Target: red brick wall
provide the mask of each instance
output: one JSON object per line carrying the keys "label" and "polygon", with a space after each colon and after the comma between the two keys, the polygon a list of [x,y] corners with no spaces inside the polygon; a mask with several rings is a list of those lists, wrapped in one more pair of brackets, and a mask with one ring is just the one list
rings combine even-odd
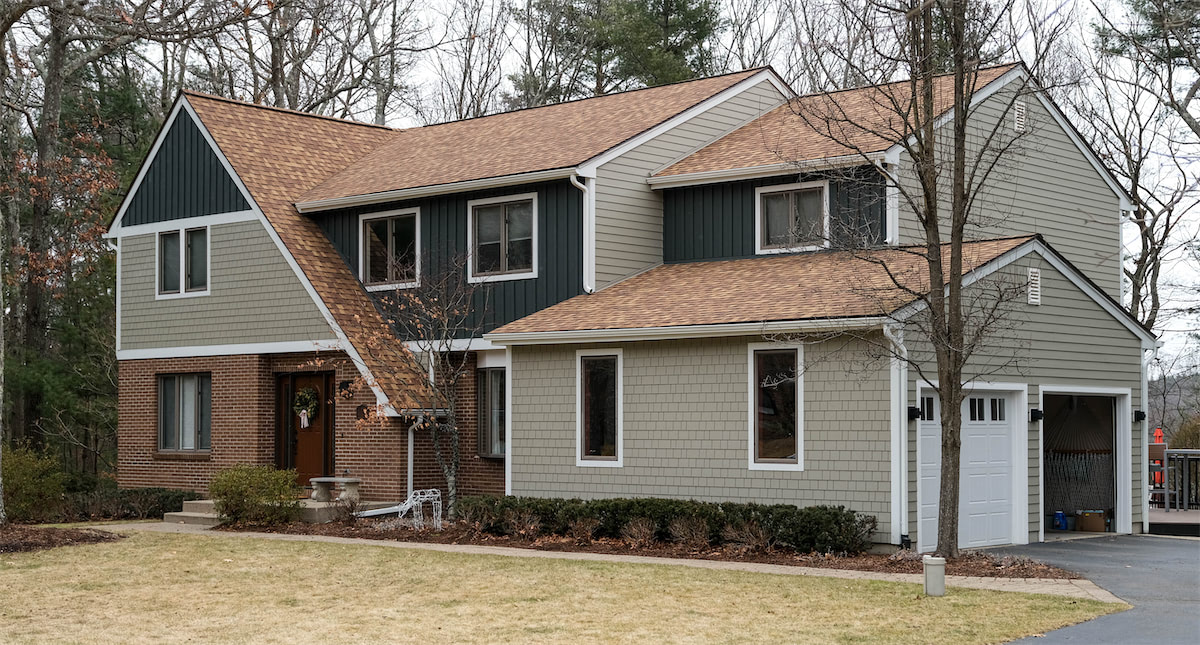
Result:
{"label": "red brick wall", "polygon": [[[248,355],[179,359],[156,359],[119,361],[118,481],[122,487],[160,486],[204,491],[216,470],[238,463],[274,464],[276,374],[301,371],[333,371],[335,387],[346,380],[352,384],[349,398],[335,395],[334,452],[335,473],[363,478],[364,497],[376,500],[403,500],[407,490],[408,423],[403,419],[389,418],[357,419],[359,405],[374,410],[375,394],[363,384],[354,365],[340,351],[316,354]],[[190,455],[160,453],[157,449],[157,374],[176,372],[212,372],[212,451]],[[504,461],[477,457],[475,381],[473,371],[460,388],[459,399],[464,421],[461,432],[460,494],[504,494]],[[414,438],[414,487],[445,489],[445,480],[437,464],[428,433],[418,430]]]}

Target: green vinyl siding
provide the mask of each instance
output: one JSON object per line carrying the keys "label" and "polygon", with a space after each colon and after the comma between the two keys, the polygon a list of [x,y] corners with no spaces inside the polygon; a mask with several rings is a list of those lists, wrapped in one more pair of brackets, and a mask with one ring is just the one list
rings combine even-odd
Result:
{"label": "green vinyl siding", "polygon": [[664,209],[664,262],[686,262],[753,257],[755,253],[755,189],[765,186],[822,180],[829,180],[831,222],[868,222],[881,233],[881,241],[886,235],[886,204],[884,184],[877,171],[870,167],[829,173],[810,173],[668,189],[663,191]]}
{"label": "green vinyl siding", "polygon": [[121,237],[120,349],[124,350],[274,342],[332,340],[336,338],[323,315],[259,220],[211,226],[211,256],[209,295],[179,298],[155,299],[155,234]]}
{"label": "green vinyl siding", "polygon": [[181,110],[166,135],[145,173],[122,218],[122,226],[132,226],[178,219],[242,211],[250,209],[234,180],[230,176],[194,121],[186,111]]}
{"label": "green vinyl siding", "polygon": [[497,327],[582,293],[582,193],[567,180],[465,193],[442,195],[318,214],[314,217],[356,276],[359,270],[359,221],[361,215],[415,207],[420,209],[420,251],[422,258],[422,273],[427,275],[450,258],[463,258],[467,252],[467,203],[471,200],[536,192],[538,196],[537,231],[537,278],[489,282],[476,291],[476,308],[481,311],[487,306],[483,328],[485,333]]}

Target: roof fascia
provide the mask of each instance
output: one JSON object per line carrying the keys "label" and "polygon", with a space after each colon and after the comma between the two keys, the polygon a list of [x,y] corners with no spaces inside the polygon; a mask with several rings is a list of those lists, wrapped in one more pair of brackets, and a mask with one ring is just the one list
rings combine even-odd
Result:
{"label": "roof fascia", "polygon": [[771,83],[786,97],[795,96],[794,91],[770,68],[765,68],[663,122],[580,164],[577,173],[586,177],[595,177],[596,171],[602,165],[651,140],[718,105],[740,94],[747,89],[765,80]]}
{"label": "roof fascia", "polygon": [[[1090,146],[1084,142],[1078,132],[1053,101],[1038,87],[1034,85],[1032,93],[1090,163],[1117,197],[1120,203],[1120,209],[1125,211],[1133,210],[1132,201],[1128,194],[1112,174],[1099,160]],[[1024,64],[1018,64],[1012,69],[986,85],[974,94],[968,108],[973,109],[1016,79],[1029,79],[1030,75]],[[898,163],[900,154],[904,149],[904,145],[897,143],[886,151],[887,163]],[[952,119],[955,111],[953,107],[939,116],[935,122],[935,128],[940,128]],[[909,146],[916,140],[911,135],[908,140]]]}
{"label": "roof fascia", "polygon": [[878,163],[885,159],[884,153],[872,153],[865,155],[857,154],[791,162],[785,162],[755,167],[735,168],[658,177],[652,176],[645,181],[654,189],[662,189],[752,179],[791,174],[804,171],[841,168]]}
{"label": "roof fascia", "polygon": [[[113,219],[103,237],[108,238],[118,237],[123,217],[149,169],[153,163],[168,133],[186,104],[186,97],[181,93],[177,97],[168,117],[164,121],[152,146],[142,163],[134,180],[123,199]],[[199,121],[190,110],[188,112],[199,127]]]}
{"label": "roof fascia", "polygon": [[888,322],[888,318],[876,316],[861,317],[759,322],[635,328],[602,329],[538,332],[489,333],[483,337],[494,345],[505,346],[563,344],[578,342],[622,342],[724,337],[776,333],[796,333],[837,330],[864,329],[878,327]]}
{"label": "roof fascia", "polygon": [[258,217],[267,232],[336,336],[341,350],[347,354],[375,394],[377,405],[382,406],[389,415],[395,413],[386,394],[374,379],[369,369],[310,281],[280,237],[278,233],[249,191],[205,125],[195,112],[185,96],[180,99],[182,107],[194,121],[208,144],[217,156],[222,166],[233,180],[252,210]]}
{"label": "roof fascia", "polygon": [[550,180],[567,178],[577,173],[574,167],[547,170],[418,187],[358,195],[294,203],[296,208],[300,213],[310,213],[359,206],[365,206],[442,194],[446,194],[540,182]]}

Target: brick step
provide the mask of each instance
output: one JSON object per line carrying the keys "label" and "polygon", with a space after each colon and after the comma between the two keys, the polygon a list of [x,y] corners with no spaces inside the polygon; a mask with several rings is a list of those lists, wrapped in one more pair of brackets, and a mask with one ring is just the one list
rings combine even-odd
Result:
{"label": "brick step", "polygon": [[163,521],[169,523],[175,523],[204,526],[215,526],[221,523],[221,518],[214,513],[190,512],[174,512],[164,514]]}

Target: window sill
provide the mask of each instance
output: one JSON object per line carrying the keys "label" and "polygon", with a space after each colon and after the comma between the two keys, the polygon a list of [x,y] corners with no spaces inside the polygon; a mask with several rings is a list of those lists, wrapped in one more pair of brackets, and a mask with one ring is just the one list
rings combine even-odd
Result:
{"label": "window sill", "polygon": [[365,289],[370,292],[376,292],[402,290],[415,288],[419,286],[419,282],[414,280],[414,281],[365,285]]}
{"label": "window sill", "polygon": [[535,270],[517,273],[493,273],[477,275],[470,275],[468,278],[468,283],[476,284],[517,280],[536,279],[539,273]]}
{"label": "window sill", "polygon": [[204,450],[188,451],[184,450],[174,451],[167,451],[159,450],[152,455],[155,460],[174,461],[206,461],[210,460],[211,454],[211,450]]}
{"label": "window sill", "polygon": [[484,460],[493,461],[503,461],[506,457],[503,455],[491,455],[477,454],[476,458]]}

